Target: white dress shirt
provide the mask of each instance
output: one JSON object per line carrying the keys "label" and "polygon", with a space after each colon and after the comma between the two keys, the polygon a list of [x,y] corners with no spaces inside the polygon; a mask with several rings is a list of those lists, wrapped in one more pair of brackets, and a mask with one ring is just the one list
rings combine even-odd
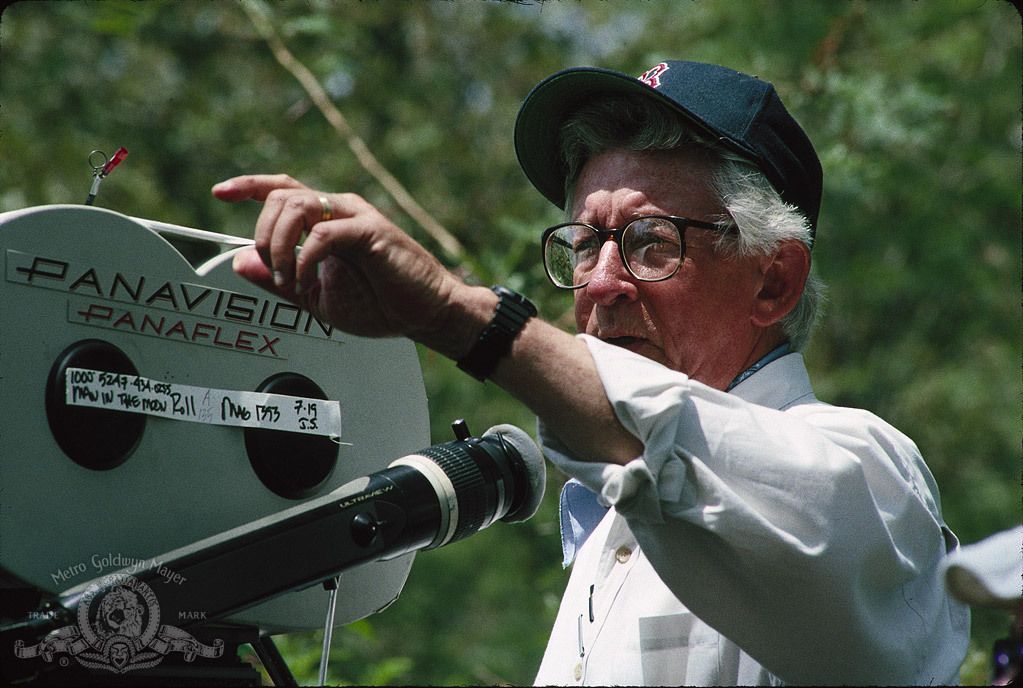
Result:
{"label": "white dress shirt", "polygon": [[645,453],[625,466],[577,460],[540,424],[545,453],[557,466],[592,490],[610,510],[579,550],[536,681],[537,685],[699,685],[804,683],[887,684],[954,684],[968,644],[969,608],[946,595],[938,563],[957,542],[941,517],[937,488],[915,445],[897,430],[867,411],[829,406],[815,399],[801,355],[791,353],[768,364],[725,394],[638,355],[581,334],[588,345],[608,397],[622,425],[642,441]]}

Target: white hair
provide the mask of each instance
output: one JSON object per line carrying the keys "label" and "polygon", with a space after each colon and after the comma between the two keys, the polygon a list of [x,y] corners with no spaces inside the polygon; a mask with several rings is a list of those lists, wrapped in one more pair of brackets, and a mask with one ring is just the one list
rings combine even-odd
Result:
{"label": "white hair", "polygon": [[[725,255],[740,257],[772,254],[784,241],[799,241],[811,249],[813,244],[813,234],[808,220],[798,208],[785,202],[763,174],[749,163],[725,157],[719,164],[710,181],[710,187],[738,229],[735,233],[722,234],[718,241],[718,249]],[[792,348],[798,352],[804,349],[817,322],[825,296],[826,286],[811,268],[798,303],[780,322]]]}

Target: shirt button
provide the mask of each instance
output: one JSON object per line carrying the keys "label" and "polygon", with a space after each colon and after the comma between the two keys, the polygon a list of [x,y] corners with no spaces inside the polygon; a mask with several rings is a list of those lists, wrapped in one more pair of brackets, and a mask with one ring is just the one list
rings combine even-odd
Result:
{"label": "shirt button", "polygon": [[576,681],[581,680],[583,673],[582,662],[577,662],[574,668],[574,677]]}
{"label": "shirt button", "polygon": [[632,551],[629,547],[625,546],[621,546],[616,550],[615,555],[617,562],[621,564],[628,562],[631,556]]}

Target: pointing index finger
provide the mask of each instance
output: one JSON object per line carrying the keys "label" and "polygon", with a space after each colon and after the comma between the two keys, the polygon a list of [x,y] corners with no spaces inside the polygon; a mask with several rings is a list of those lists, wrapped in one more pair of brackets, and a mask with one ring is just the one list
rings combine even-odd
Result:
{"label": "pointing index finger", "polygon": [[285,174],[277,174],[273,175],[242,175],[225,180],[213,186],[211,190],[213,196],[219,200],[229,202],[237,202],[247,200],[264,201],[273,190],[280,189],[307,189],[306,185]]}

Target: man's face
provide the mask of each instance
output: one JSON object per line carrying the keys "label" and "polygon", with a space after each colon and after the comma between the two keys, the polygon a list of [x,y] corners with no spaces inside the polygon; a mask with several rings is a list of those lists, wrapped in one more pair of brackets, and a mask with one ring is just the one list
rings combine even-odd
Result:
{"label": "man's face", "polygon": [[[605,243],[587,286],[575,291],[575,315],[578,332],[584,332],[633,351],[722,390],[734,377],[755,360],[753,353],[763,332],[752,324],[750,316],[761,282],[760,261],[754,258],[725,259],[714,251],[715,231],[689,228],[685,235],[686,249],[683,263],[675,276],[660,282],[644,282],[634,279],[622,264],[617,246],[611,240]],[[659,151],[635,152],[614,149],[593,158],[585,164],[575,188],[572,218],[603,228],[619,228],[640,215],[673,215],[714,222],[725,212],[705,186],[711,172],[707,162],[691,153]]]}

